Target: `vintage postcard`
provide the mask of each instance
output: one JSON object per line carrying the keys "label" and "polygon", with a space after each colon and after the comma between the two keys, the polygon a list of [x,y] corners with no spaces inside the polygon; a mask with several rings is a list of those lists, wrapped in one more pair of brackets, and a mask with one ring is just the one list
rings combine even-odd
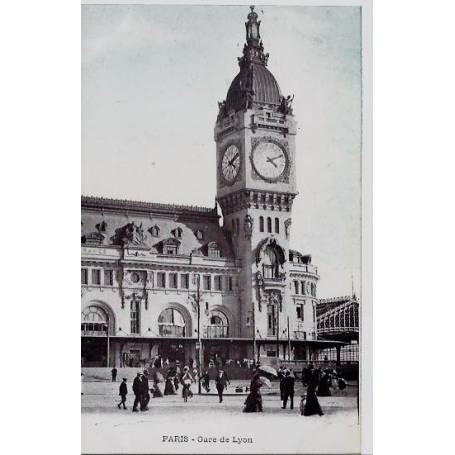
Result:
{"label": "vintage postcard", "polygon": [[86,4],[82,5],[82,187],[81,208],[81,382],[82,452],[88,454],[228,453],[301,454],[361,453],[362,416],[369,408],[362,404],[362,339],[362,313],[371,310],[363,292],[362,266],[362,193],[362,163],[366,155],[363,139],[363,4],[334,3],[308,5],[303,2],[292,6],[256,5]]}

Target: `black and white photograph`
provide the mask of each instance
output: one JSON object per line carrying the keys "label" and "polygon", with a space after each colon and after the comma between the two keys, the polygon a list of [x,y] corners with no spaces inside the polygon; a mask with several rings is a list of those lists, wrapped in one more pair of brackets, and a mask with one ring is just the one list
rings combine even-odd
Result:
{"label": "black and white photograph", "polygon": [[343,4],[301,5],[82,4],[81,344],[81,447],[84,454],[209,453],[360,453],[362,421],[362,313],[372,304],[363,298],[362,257],[362,161],[365,156],[362,123],[362,58],[363,6]]}

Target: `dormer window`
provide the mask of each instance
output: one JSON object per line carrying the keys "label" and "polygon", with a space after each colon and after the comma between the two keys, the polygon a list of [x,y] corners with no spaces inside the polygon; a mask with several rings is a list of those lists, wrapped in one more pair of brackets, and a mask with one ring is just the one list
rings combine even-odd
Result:
{"label": "dormer window", "polygon": [[149,231],[152,237],[159,237],[160,228],[156,225],[155,225],[149,229]]}
{"label": "dormer window", "polygon": [[221,252],[219,247],[217,243],[215,242],[210,242],[208,245],[208,256],[211,257],[221,257]]}
{"label": "dormer window", "polygon": [[203,232],[200,230],[196,230],[195,233],[196,238],[199,240],[203,240]]}
{"label": "dormer window", "polygon": [[182,232],[183,232],[181,228],[179,227],[171,231],[172,235],[176,238],[181,238],[182,236]]}
{"label": "dormer window", "polygon": [[177,240],[173,238],[169,238],[161,242],[159,242],[158,247],[159,251],[163,254],[170,255],[175,255],[179,254],[179,251],[180,241]]}

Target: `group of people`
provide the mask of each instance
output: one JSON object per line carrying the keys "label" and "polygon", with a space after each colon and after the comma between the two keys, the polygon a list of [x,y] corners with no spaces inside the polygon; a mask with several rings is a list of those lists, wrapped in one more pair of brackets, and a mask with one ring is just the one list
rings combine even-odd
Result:
{"label": "group of people", "polygon": [[[135,398],[133,406],[133,412],[146,411],[152,394],[154,398],[163,397],[159,384],[164,382],[164,395],[175,395],[182,385],[182,396],[185,402],[194,395],[191,389],[192,384],[200,380],[202,387],[210,393],[210,379],[208,369],[198,379],[196,367],[191,374],[190,367],[185,366],[182,371],[177,363],[168,370],[166,380],[153,363],[151,378],[148,370],[138,372],[132,387]],[[300,403],[301,415],[308,416],[316,414],[322,416],[323,412],[318,400],[317,396],[330,396],[333,380],[336,379],[339,390],[343,390],[346,386],[346,381],[338,375],[334,369],[328,369],[322,370],[309,363],[307,367],[303,368],[301,378],[306,391]],[[265,372],[257,367],[252,377],[248,389],[249,393],[245,401],[243,412],[263,412],[261,388],[265,384],[271,385]],[[286,409],[289,401],[290,409],[294,409],[295,375],[292,370],[280,366],[277,373],[280,384],[280,398],[282,402],[282,409]],[[230,381],[224,369],[219,367],[215,379],[215,385],[220,403],[223,403],[223,395]],[[121,400],[117,407],[126,409],[127,385],[127,379],[123,378],[119,390]],[[112,381],[116,381],[117,371],[115,367],[112,371]],[[152,388],[150,384],[150,378],[152,382]]]}

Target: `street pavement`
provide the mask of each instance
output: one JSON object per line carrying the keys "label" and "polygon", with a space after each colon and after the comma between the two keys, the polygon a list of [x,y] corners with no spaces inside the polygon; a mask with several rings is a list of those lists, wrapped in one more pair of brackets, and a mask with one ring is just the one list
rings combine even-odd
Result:
{"label": "street pavement", "polygon": [[[294,409],[282,410],[278,390],[272,390],[270,394],[263,395],[264,413],[241,413],[246,395],[228,394],[222,403],[218,403],[218,397],[214,395],[196,395],[184,404],[181,394],[151,399],[148,411],[132,413],[132,404],[134,397],[131,391],[131,383],[128,384],[127,410],[119,410],[116,405],[120,400],[118,394],[119,382],[85,382],[82,387],[85,394],[81,396],[82,414],[82,453],[265,453],[354,453],[360,450],[360,426],[358,421],[356,391],[351,389],[336,396],[318,398],[325,416],[302,417],[299,412],[300,391],[296,391]],[[245,381],[230,381],[233,388],[238,382],[245,385]],[[193,386],[193,392],[197,392],[197,387]]]}

